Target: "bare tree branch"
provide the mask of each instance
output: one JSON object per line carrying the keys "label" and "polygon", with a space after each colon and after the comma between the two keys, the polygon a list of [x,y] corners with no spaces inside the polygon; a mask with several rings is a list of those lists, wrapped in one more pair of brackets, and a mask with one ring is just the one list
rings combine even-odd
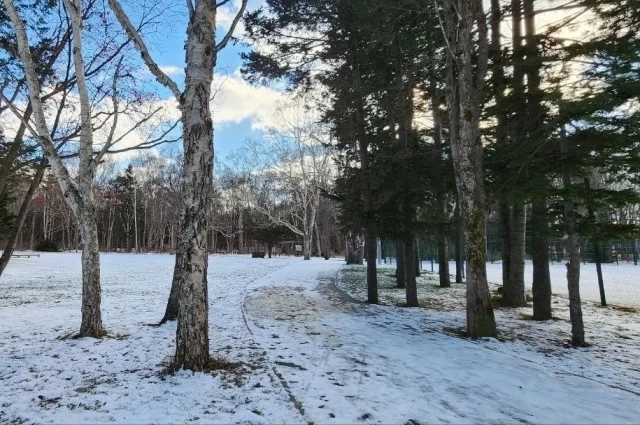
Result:
{"label": "bare tree branch", "polygon": [[189,16],[190,18],[193,17],[194,13],[194,7],[192,1],[193,0],[186,0],[187,7],[189,12]]}
{"label": "bare tree branch", "polygon": [[117,89],[117,84],[119,77],[120,69],[123,57],[121,57],[116,67],[115,72],[113,79],[112,92],[112,103],[114,108],[114,112],[112,124],[108,135],[103,147],[100,152],[96,156],[95,163],[99,163],[106,152],[113,143],[113,140],[118,121],[118,112],[119,105]]}
{"label": "bare tree branch", "polygon": [[[59,180],[61,188],[75,209],[78,209],[80,200],[77,186],[63,163],[55,148],[54,144],[47,126],[45,114],[42,102],[39,96],[40,92],[40,86],[29,46],[28,37],[24,23],[18,14],[13,0],[4,0],[5,8],[15,30],[19,56],[23,66],[30,99],[36,124],[36,138],[48,157],[47,158]],[[13,107],[14,113],[16,112],[15,107]]]}
{"label": "bare tree branch", "polygon": [[[232,36],[238,23],[245,11],[248,1],[249,0],[242,0],[242,3],[240,9],[236,15],[228,31],[221,42],[216,46],[216,51],[218,52],[225,48]],[[218,7],[227,2],[223,1]]]}
{"label": "bare tree branch", "polygon": [[110,7],[118,20],[130,39],[132,39],[136,48],[141,54],[142,58],[149,70],[156,78],[158,82],[168,88],[173,94],[180,105],[182,94],[177,85],[167,74],[163,72],[152,58],[145,43],[136,29],[133,25],[117,0],[108,0]]}

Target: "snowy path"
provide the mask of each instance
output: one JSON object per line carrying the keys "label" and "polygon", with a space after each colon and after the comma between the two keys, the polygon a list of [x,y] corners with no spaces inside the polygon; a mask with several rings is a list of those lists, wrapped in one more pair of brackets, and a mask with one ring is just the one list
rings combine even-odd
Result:
{"label": "snowy path", "polygon": [[[519,343],[476,342],[446,335],[436,330],[440,313],[389,307],[368,306],[345,301],[330,283],[334,275],[326,274],[315,291],[312,275],[300,276],[301,270],[284,269],[270,280],[276,287],[266,286],[251,293],[245,308],[250,315],[254,334],[265,344],[270,358],[287,382],[293,395],[300,401],[308,420],[318,423],[438,423],[519,422],[544,423],[636,423],[640,414],[640,392],[616,389],[590,379],[607,372],[607,365],[592,358],[582,356],[558,358],[533,351]],[[635,374],[635,382],[626,383],[631,389],[639,385],[640,372]]]}
{"label": "snowy path", "polygon": [[343,261],[303,260],[297,258],[251,259],[244,256],[212,257],[210,267],[211,345],[215,355],[254,366],[254,371],[240,375],[224,373],[213,375],[182,373],[172,377],[158,374],[172,354],[175,324],[154,328],[145,325],[162,317],[173,265],[172,255],[102,255],[104,322],[113,337],[99,341],[55,339],[76,330],[79,323],[79,256],[72,254],[51,254],[13,262],[0,281],[0,379],[4,391],[0,393],[0,422],[203,423],[432,423],[437,422],[634,423],[640,416],[640,372],[630,364],[617,386],[597,375],[614,375],[616,365],[608,365],[589,352],[561,356],[540,354],[521,343],[475,342],[444,334],[440,329],[452,317],[436,311],[371,306],[350,302],[332,284]]}

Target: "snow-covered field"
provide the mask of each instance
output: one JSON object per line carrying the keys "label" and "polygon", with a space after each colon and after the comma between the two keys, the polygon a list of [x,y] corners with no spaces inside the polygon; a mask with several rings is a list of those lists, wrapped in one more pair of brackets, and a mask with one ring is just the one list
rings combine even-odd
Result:
{"label": "snow-covered field", "polygon": [[[613,263],[602,264],[602,271],[606,297],[608,303],[625,306],[640,308],[640,264],[636,266],[631,262],[621,262],[617,264]],[[596,302],[600,302],[599,288],[595,263],[581,264],[580,292],[583,299]],[[556,263],[550,264],[550,273],[552,285],[552,292],[560,294],[568,294],[565,263]],[[500,262],[487,263],[487,274],[490,281],[498,283],[502,281],[502,266]],[[525,274],[526,284],[531,287],[533,276],[531,261],[525,261]]]}
{"label": "snow-covered field", "polygon": [[[635,265],[631,262],[622,261],[618,264],[612,263],[602,264],[602,272],[607,302],[611,304],[636,308],[640,308],[640,264]],[[580,286],[582,299],[596,302],[600,302],[600,297],[596,267],[594,263],[581,264],[581,273]],[[553,293],[566,295],[568,293],[566,277],[566,267],[564,263],[550,263],[550,274]],[[489,281],[497,284],[502,281],[502,266],[500,260],[487,264],[487,276]],[[531,288],[533,278],[532,263],[528,259],[525,263],[525,282],[528,288]],[[423,270],[431,271],[431,265],[429,261],[422,261]],[[455,262],[451,261],[449,265],[451,274],[455,272]],[[432,267],[437,273],[438,267],[436,262]]]}
{"label": "snow-covered field", "polygon": [[[563,305],[554,305],[561,317],[550,328],[521,319],[517,312],[499,313],[497,321],[511,342],[466,340],[449,331],[464,325],[464,311],[457,308],[461,285],[442,296],[451,309],[409,309],[392,306],[370,306],[355,302],[335,286],[344,287],[345,276],[340,259],[303,261],[298,258],[251,259],[246,256],[212,256],[210,265],[211,345],[215,355],[246,364],[239,372],[222,372],[213,375],[182,372],[170,377],[160,373],[173,351],[175,323],[160,327],[146,326],[162,317],[173,266],[172,255],[102,254],[103,306],[104,322],[111,336],[102,340],[57,339],[77,330],[80,318],[80,262],[77,254],[44,254],[38,258],[14,259],[0,281],[0,406],[0,422],[225,423],[432,423],[436,422],[635,423],[640,417],[640,321],[637,313],[599,311],[597,333],[593,318],[586,317],[591,339],[600,338],[593,348],[577,350],[564,348],[558,341],[567,333]],[[356,298],[359,291],[352,285],[351,291]]]}

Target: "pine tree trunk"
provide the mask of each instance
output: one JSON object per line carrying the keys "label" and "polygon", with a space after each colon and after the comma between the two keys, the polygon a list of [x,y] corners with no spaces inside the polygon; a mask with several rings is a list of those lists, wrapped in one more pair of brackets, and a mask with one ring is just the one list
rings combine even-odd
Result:
{"label": "pine tree trunk", "polygon": [[[359,54],[359,35],[357,26],[352,29],[352,39],[353,41],[350,58],[352,63],[352,82],[354,91],[356,95],[357,106],[355,116],[357,125],[355,130],[358,142],[358,150],[361,168],[363,173],[369,173],[369,160],[368,143],[364,118],[365,114],[364,109],[364,104],[361,87],[361,82]],[[376,305],[379,301],[378,295],[377,262],[377,236],[370,225],[365,225],[365,254],[367,265],[367,280],[368,302]],[[365,174],[364,182],[362,192],[364,214],[368,214],[372,206],[372,193],[370,177]]]}
{"label": "pine tree trunk", "polygon": [[403,241],[397,241],[396,244],[397,248],[396,257],[396,288],[406,288],[405,259],[405,247]]}
{"label": "pine tree trunk", "polygon": [[[458,82],[459,104],[449,104],[453,108],[459,108],[460,127],[458,140],[452,140],[451,147],[456,180],[461,206],[461,215],[465,224],[465,236],[467,248],[467,331],[470,337],[496,337],[497,332],[486,275],[486,231],[483,157],[482,146],[479,133],[479,122],[482,103],[482,85],[486,74],[487,54],[486,22],[481,0],[458,0],[458,8],[457,36],[450,34],[450,39],[455,39],[458,69]],[[477,42],[473,36],[475,23],[477,26]],[[449,85],[450,90],[456,86]],[[449,74],[449,82],[453,79]]]}
{"label": "pine tree trunk", "polygon": [[176,255],[176,264],[174,278],[178,280],[178,320],[176,336],[176,350],[173,367],[198,371],[206,369],[210,363],[209,340],[208,285],[207,279],[208,267],[207,237],[208,231],[208,215],[213,185],[212,177],[213,163],[213,130],[210,106],[211,88],[216,57],[215,29],[216,7],[215,2],[197,1],[187,29],[185,90],[182,96],[182,115],[184,154],[182,177],[182,207],[178,250],[181,255]]}
{"label": "pine tree trunk", "polygon": [[522,203],[512,203],[511,208],[509,254],[509,276],[503,287],[503,302],[505,306],[512,307],[521,307],[526,305],[525,294],[524,272],[525,258],[525,236],[526,214],[526,205]]}
{"label": "pine tree trunk", "polygon": [[419,244],[419,240],[415,238],[414,243],[414,255],[415,259],[413,263],[414,263],[415,277],[420,277],[421,275],[420,259],[419,254],[419,248],[420,250]]}
{"label": "pine tree trunk", "polygon": [[[569,261],[566,265],[567,269],[567,281],[568,285],[570,317],[572,328],[572,346],[586,346],[582,313],[580,291],[579,285],[580,281],[580,241],[576,226],[576,219],[573,201],[569,195],[566,195],[564,203],[565,224],[567,235],[567,246],[569,257]],[[568,145],[563,128],[563,133],[561,137],[561,151],[563,163],[569,159],[568,150]],[[563,172],[563,185],[565,190],[569,190],[571,186],[571,176],[569,171],[565,168]]]}
{"label": "pine tree trunk", "polygon": [[368,233],[365,236],[365,254],[367,266],[367,302],[370,304],[379,304],[378,293],[377,270],[377,239]]}
{"label": "pine tree trunk", "polygon": [[546,213],[546,204],[543,202],[533,202],[532,207],[531,225],[532,231],[532,247],[533,281],[532,287],[533,297],[533,320],[549,320],[552,318],[551,297],[551,285],[549,263],[548,225]]}
{"label": "pine tree trunk", "polygon": [[449,273],[448,250],[448,245],[446,235],[442,234],[439,234],[438,239],[438,254],[439,276],[440,287],[450,287],[451,285],[450,277]]}
{"label": "pine tree trunk", "polygon": [[363,264],[359,262],[357,250],[356,245],[356,235],[355,237],[351,231],[345,236],[345,260],[347,265],[356,264]]}
{"label": "pine tree trunk", "polygon": [[509,284],[511,257],[510,258],[511,250],[510,246],[511,238],[511,208],[509,203],[506,198],[500,199],[499,210],[499,219],[501,243],[502,277],[502,282],[503,288],[507,287]]}
{"label": "pine tree trunk", "polygon": [[414,239],[411,237],[404,241],[404,268],[406,292],[406,303],[407,307],[419,307],[418,301],[415,268],[415,250]]}
{"label": "pine tree trunk", "polygon": [[[449,270],[447,238],[447,232],[443,229],[448,228],[446,192],[447,188],[440,184],[438,188],[439,196],[437,210],[438,218],[441,228],[437,235],[438,259],[439,277],[440,287],[450,287],[451,285]],[[441,113],[440,109],[442,101],[437,86],[437,75],[431,75],[430,80],[430,89],[432,101],[433,129],[433,135],[434,145],[439,152],[439,169],[444,171],[446,159],[446,151],[442,139],[442,132]]]}
{"label": "pine tree trunk", "polygon": [[[533,320],[548,320],[552,319],[551,296],[551,283],[549,265],[549,247],[548,236],[549,226],[547,216],[547,206],[545,200],[533,200],[532,205],[532,218],[531,222],[533,255],[532,254],[533,270],[533,282],[532,286],[533,298]],[[535,20],[534,0],[523,0],[523,6],[525,26],[526,54],[527,59],[526,68],[528,91],[529,120],[530,134],[535,134],[542,124],[542,112],[541,108],[542,96],[540,89],[540,68],[541,64],[539,58],[538,40],[536,35]],[[529,143],[540,143],[534,139]]]}

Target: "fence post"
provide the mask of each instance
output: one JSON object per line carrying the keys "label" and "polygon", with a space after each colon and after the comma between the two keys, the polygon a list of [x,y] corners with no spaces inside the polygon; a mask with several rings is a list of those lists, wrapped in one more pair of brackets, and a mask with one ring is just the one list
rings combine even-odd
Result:
{"label": "fence post", "polygon": [[595,254],[596,269],[597,273],[601,303],[602,307],[607,305],[603,280],[601,264],[600,248],[598,242],[594,242],[593,246]]}
{"label": "fence post", "polygon": [[431,268],[431,272],[434,272],[434,259],[433,248],[430,244],[430,258]]}
{"label": "fence post", "polygon": [[633,259],[634,265],[638,266],[638,249],[637,240],[633,240],[632,243],[632,247]]}

